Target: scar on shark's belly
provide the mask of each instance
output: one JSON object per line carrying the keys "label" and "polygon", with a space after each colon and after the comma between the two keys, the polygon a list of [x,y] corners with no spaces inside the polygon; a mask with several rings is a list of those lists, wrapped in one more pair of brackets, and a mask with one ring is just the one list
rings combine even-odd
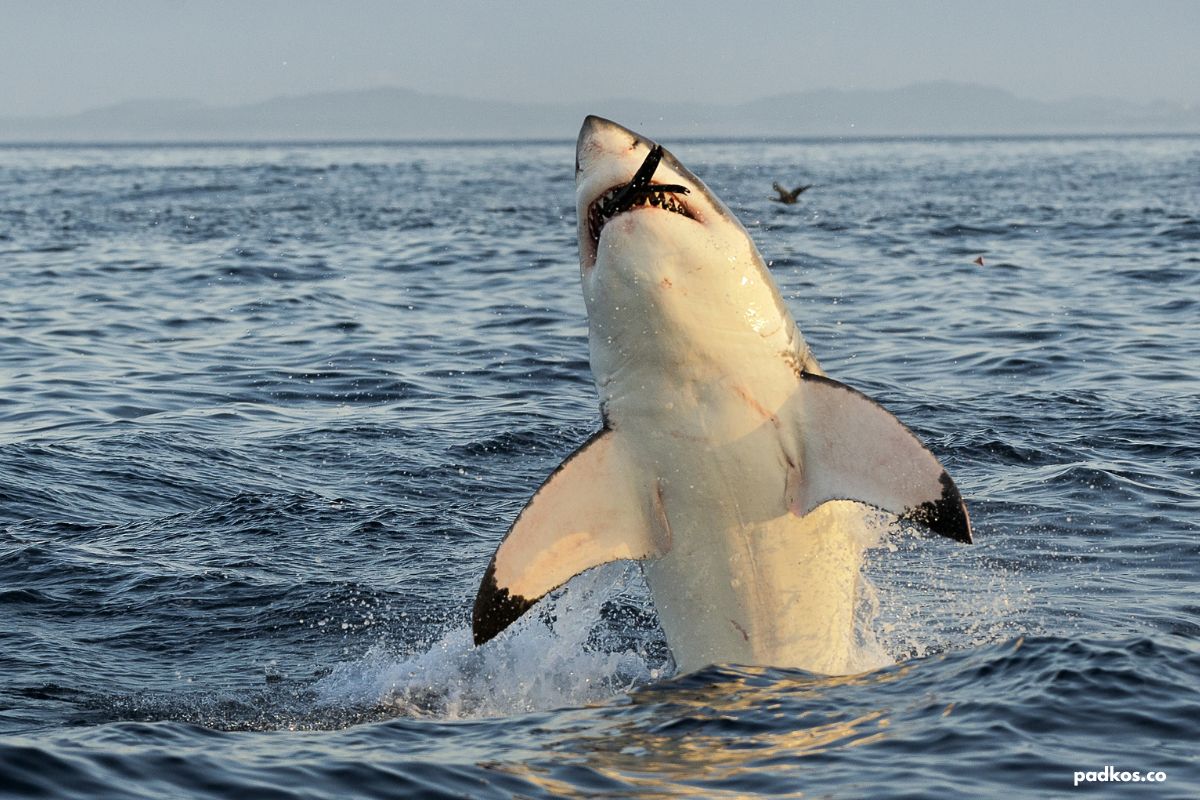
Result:
{"label": "scar on shark's belly", "polygon": [[770,421],[776,428],[780,427],[779,419],[775,414],[769,411],[764,407],[742,386],[733,386],[734,390],[739,397],[753,410],[766,420]]}
{"label": "scar on shark's belly", "polygon": [[673,536],[670,524],[663,501],[663,487],[661,481],[657,481],[653,501],[654,512],[660,528],[657,542],[660,553],[664,554],[670,551],[673,541]]}

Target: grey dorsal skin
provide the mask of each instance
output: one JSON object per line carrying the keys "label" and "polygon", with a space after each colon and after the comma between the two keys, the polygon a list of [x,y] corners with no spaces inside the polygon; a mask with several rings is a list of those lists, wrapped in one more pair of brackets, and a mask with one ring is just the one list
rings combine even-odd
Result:
{"label": "grey dorsal skin", "polygon": [[576,191],[581,278],[588,313],[590,358],[605,427],[564,461],[538,490],[510,528],[485,571],[472,614],[476,645],[497,636],[546,594],[583,570],[617,559],[639,559],[678,669],[685,672],[712,663],[762,664],[836,673],[855,670],[854,621],[863,540],[861,506],[869,506],[958,542],[972,542],[970,520],[954,481],[911,431],[877,403],[822,373],[745,229],[713,193],[669,152],[645,137],[599,117],[586,118],[577,143]]}

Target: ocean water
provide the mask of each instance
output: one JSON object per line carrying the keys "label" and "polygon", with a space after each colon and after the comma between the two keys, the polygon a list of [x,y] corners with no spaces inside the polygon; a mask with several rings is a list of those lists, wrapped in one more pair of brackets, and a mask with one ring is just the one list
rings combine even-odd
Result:
{"label": "ocean water", "polygon": [[[832,678],[793,670],[725,665],[677,676],[637,568],[617,563],[583,575],[486,648],[470,647],[469,608],[484,567],[506,527],[547,474],[599,426],[578,283],[571,143],[0,148],[0,795],[67,798],[618,797],[1179,797],[1200,795],[1200,480],[1200,137],[923,140],[664,142],[738,212],[757,241],[807,339],[829,374],[876,397],[919,433],[955,477],[974,518],[975,546],[894,535],[868,555],[862,625],[883,656],[875,670]],[[1156,785],[1074,779],[1106,769],[1166,774]],[[816,184],[791,208],[768,201],[773,181]]]}

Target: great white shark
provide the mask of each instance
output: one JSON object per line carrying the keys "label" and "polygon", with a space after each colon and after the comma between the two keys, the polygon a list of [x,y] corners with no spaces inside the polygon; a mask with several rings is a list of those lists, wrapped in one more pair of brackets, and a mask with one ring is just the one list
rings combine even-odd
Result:
{"label": "great white shark", "polygon": [[648,138],[600,117],[588,116],[577,139],[576,196],[581,277],[589,324],[590,357],[604,427],[555,469],[517,517],[486,568],[473,610],[473,638],[478,646],[496,636],[549,592],[584,570],[618,559],[639,559],[668,643],[681,673],[715,662],[793,667],[826,673],[853,671],[854,619],[863,542],[835,511],[847,501],[870,506],[964,544],[973,541],[968,513],[953,480],[913,433],[874,400],[826,376],[805,342],[748,233],[726,206],[669,152]]}

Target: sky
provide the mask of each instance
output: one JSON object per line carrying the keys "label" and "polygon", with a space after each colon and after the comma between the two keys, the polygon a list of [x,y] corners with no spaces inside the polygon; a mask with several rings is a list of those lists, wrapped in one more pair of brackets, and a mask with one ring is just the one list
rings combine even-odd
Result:
{"label": "sky", "polygon": [[0,116],[58,115],[138,99],[194,99],[217,105],[236,105],[283,95],[392,86],[472,98],[542,102],[615,98],[732,103],[783,93],[820,89],[889,89],[924,81],[951,80],[1000,87],[1027,99],[1056,100],[1087,95],[1139,101],[1166,100],[1200,108],[1200,3],[1187,0],[997,0],[993,2],[907,2],[692,0],[686,3],[546,0],[452,2],[265,0],[111,0],[104,2],[0,0]]}

